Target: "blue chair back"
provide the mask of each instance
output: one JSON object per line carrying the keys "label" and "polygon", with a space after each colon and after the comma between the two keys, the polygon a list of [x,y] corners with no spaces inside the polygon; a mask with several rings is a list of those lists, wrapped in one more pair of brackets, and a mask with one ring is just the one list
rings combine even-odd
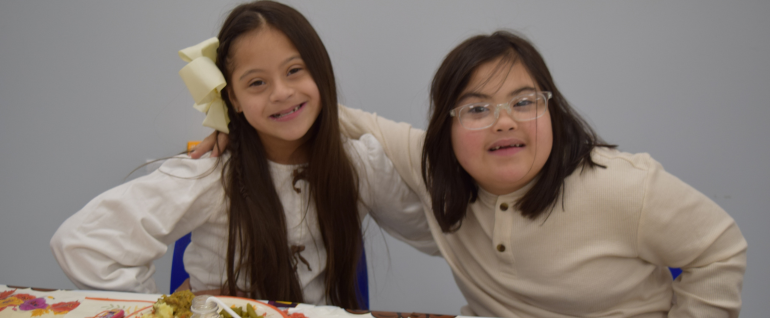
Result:
{"label": "blue chair back", "polygon": [[682,270],[679,268],[669,268],[670,271],[674,280],[682,273]]}
{"label": "blue chair back", "polygon": [[368,278],[367,266],[367,262],[365,253],[365,249],[362,248],[361,256],[357,265],[357,294],[360,306],[367,311],[370,307],[369,306]]}
{"label": "blue chair back", "polygon": [[184,267],[183,258],[184,252],[189,244],[191,240],[191,233],[188,234],[179,239],[175,242],[174,247],[171,272],[170,289],[169,293],[173,293],[189,276]]}
{"label": "blue chair back", "polygon": [[[187,234],[175,242],[172,261],[170,288],[170,293],[173,293],[189,276],[184,267],[183,258],[184,252],[191,240],[191,233]],[[357,266],[357,294],[359,302],[364,309],[369,309],[368,275],[365,250],[363,250]]]}

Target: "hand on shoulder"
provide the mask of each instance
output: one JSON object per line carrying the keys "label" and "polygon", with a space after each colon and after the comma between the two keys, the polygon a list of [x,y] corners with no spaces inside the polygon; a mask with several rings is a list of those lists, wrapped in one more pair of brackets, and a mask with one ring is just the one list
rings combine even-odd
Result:
{"label": "hand on shoulder", "polygon": [[217,157],[222,154],[228,143],[228,134],[219,131],[215,131],[208,136],[189,153],[190,157],[194,159],[198,159],[207,152],[211,151],[211,157]]}

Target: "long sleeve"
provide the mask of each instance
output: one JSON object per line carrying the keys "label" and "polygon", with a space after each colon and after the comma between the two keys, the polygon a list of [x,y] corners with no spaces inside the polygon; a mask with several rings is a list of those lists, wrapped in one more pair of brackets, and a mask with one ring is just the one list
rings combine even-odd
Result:
{"label": "long sleeve", "polygon": [[98,289],[153,293],[159,292],[152,277],[155,271],[152,261],[165,253],[168,245],[207,221],[212,214],[224,209],[224,194],[220,181],[221,170],[214,166],[216,159],[193,160],[177,157],[166,161],[158,170],[146,176],[138,178],[107,191],[93,199],[81,210],[69,218],[61,225],[52,238],[50,244],[54,255],[64,272],[76,286],[82,289]]}
{"label": "long sleeve", "polygon": [[397,123],[374,114],[340,105],[340,121],[342,133],[351,138],[357,138],[366,133],[373,135],[381,144],[387,157],[391,160],[395,168],[407,184],[415,191],[422,196],[425,191],[425,185],[421,175],[421,158],[425,132],[419,129],[413,128],[409,123]]}
{"label": "long sleeve", "polygon": [[409,188],[395,169],[392,163],[385,154],[384,150],[378,141],[370,134],[364,134],[355,145],[358,157],[359,171],[364,173],[360,177],[362,197],[370,214],[380,227],[394,237],[429,255],[439,255],[438,248],[432,236],[423,206],[417,194]]}
{"label": "long sleeve", "polygon": [[645,194],[639,226],[639,250],[641,258],[658,265],[682,268],[683,273],[673,284],[675,303],[669,313],[669,317],[738,317],[741,305],[741,291],[746,262],[747,243],[733,219],[722,209],[707,197],[667,172],[656,162],[650,159],[652,166],[648,171]]}

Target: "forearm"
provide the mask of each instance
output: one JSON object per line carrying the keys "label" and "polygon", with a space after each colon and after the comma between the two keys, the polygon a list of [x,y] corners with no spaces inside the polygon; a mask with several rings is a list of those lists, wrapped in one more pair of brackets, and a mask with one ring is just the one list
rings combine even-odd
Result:
{"label": "forearm", "polygon": [[365,134],[372,134],[381,144],[384,140],[383,135],[378,122],[379,117],[377,114],[367,112],[357,109],[347,107],[343,105],[339,105],[339,119],[341,131],[346,137],[353,139],[358,139]]}
{"label": "forearm", "polygon": [[746,264],[746,241],[734,220],[721,208],[703,194],[657,167],[650,173],[639,233],[641,257],[649,262],[663,266],[678,267],[684,272],[673,284],[676,301],[669,314],[670,317],[738,317],[741,305],[741,290]]}
{"label": "forearm", "polygon": [[123,243],[130,240],[116,225],[123,224],[120,220],[114,219],[110,222],[110,217],[93,210],[100,204],[92,201],[85,208],[63,223],[51,239],[50,246],[57,261],[70,280],[80,289],[89,289],[123,291],[150,293],[158,293],[157,287],[152,277],[154,270],[152,262],[154,255],[163,255],[167,246],[160,244],[148,244],[138,251],[129,249]]}
{"label": "forearm", "polygon": [[419,197],[403,180],[395,168],[391,160],[386,156],[380,143],[371,134],[365,134],[358,139],[353,149],[358,153],[354,158],[359,159],[359,174],[361,182],[361,195],[365,204],[365,208],[380,227],[397,239],[429,255],[435,255],[439,252],[437,246],[432,236],[422,202]]}
{"label": "forearm", "polygon": [[167,252],[167,246],[206,221],[209,215],[221,207],[221,188],[217,172],[201,176],[211,165],[212,159],[192,160],[170,159],[157,171],[104,192],[89,202],[86,206],[63,223],[51,239],[50,246],[57,261],[67,275],[79,288],[145,292],[158,292],[152,276],[155,270],[152,262]]}
{"label": "forearm", "polygon": [[[718,254],[727,254],[714,261],[708,260],[706,264],[700,260],[696,260],[682,268],[682,274],[673,284],[676,302],[669,313],[669,317],[738,317],[742,305],[741,292],[746,265],[746,243],[736,225],[725,231],[718,241],[703,253]],[[725,253],[725,251],[732,251],[732,253]]]}

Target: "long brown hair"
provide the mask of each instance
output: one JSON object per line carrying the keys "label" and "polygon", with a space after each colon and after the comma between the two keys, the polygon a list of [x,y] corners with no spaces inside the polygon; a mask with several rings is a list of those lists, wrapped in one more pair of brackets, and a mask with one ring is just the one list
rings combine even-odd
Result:
{"label": "long brown hair", "polygon": [[451,232],[459,228],[466,213],[468,204],[477,200],[478,187],[473,179],[457,161],[451,142],[452,117],[448,113],[457,106],[459,95],[467,86],[475,70],[483,64],[502,57],[511,64],[521,61],[541,90],[552,92],[553,96],[548,105],[553,131],[553,147],[537,181],[515,205],[523,215],[533,220],[554,208],[559,194],[563,192],[564,180],[579,167],[592,168],[600,165],[593,162],[590,155],[595,146],[615,148],[604,142],[569,104],[557,88],[543,58],[529,41],[508,31],[498,31],[490,35],[482,35],[471,37],[459,45],[448,54],[439,68],[432,82],[430,111],[431,115],[422,153],[422,176],[430,192],[434,214],[443,232]]}
{"label": "long brown hair", "polygon": [[[232,71],[231,46],[239,36],[256,29],[268,26],[284,33],[298,50],[319,90],[321,102],[320,114],[308,132],[309,138],[307,145],[309,162],[300,174],[308,181],[310,202],[315,204],[321,236],[326,252],[325,296],[329,303],[346,308],[359,308],[356,292],[356,266],[362,249],[361,222],[358,212],[358,178],[351,161],[344,149],[339,128],[336,84],[330,58],[320,38],[305,17],[291,7],[272,1],[257,1],[237,6],[228,16],[218,36],[220,42],[216,63],[229,83]],[[292,263],[288,241],[284,211],[274,185],[265,151],[257,132],[247,121],[243,114],[235,112],[225,89],[221,94],[228,108],[230,134],[227,150],[230,154],[222,174],[222,181],[229,200],[229,233],[226,264],[226,281],[222,288],[223,293],[233,295],[240,291],[252,298],[303,302],[302,289]],[[241,278],[246,282],[246,290],[240,290],[238,283]]]}

